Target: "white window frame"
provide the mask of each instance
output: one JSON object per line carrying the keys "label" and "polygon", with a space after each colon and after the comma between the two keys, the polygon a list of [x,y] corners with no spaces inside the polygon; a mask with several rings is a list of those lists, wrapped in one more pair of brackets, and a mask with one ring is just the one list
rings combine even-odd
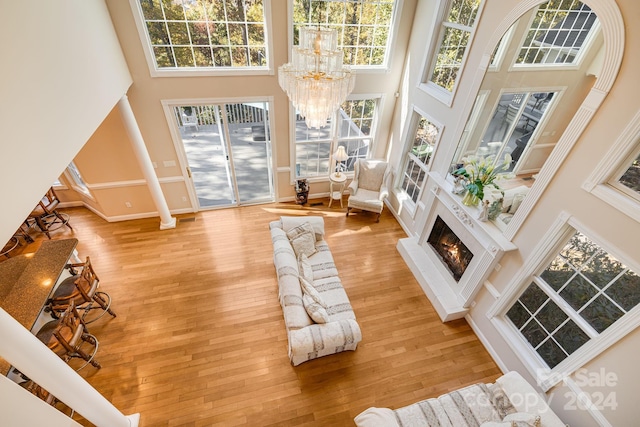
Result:
{"label": "white window frame", "polygon": [[634,116],[627,126],[622,132],[613,145],[583,185],[582,188],[636,221],[640,223],[640,200],[636,197],[631,196],[629,192],[622,192],[618,186],[612,185],[611,181],[616,180],[619,176],[621,169],[627,167],[632,157],[640,151],[640,110]]}
{"label": "white window frame", "polygon": [[71,184],[72,189],[77,192],[88,197],[93,200],[93,197],[90,191],[88,184],[84,181],[76,164],[72,160],[68,166],[65,170],[64,174]]}
{"label": "white window frame", "polygon": [[487,72],[496,72],[501,69],[502,65],[504,61],[507,50],[512,40],[515,29],[515,25],[512,25],[503,36],[500,41],[493,56],[493,62],[490,58],[489,66],[488,64]]}
{"label": "white window frame", "polygon": [[[417,205],[421,199],[425,188],[428,174],[432,168],[434,155],[437,152],[444,128],[444,125],[437,121],[433,117],[414,105],[411,114],[409,125],[404,139],[405,143],[402,166],[401,171],[398,175],[396,186],[397,191],[405,197],[401,198],[404,207],[410,212],[412,216],[415,215]],[[427,164],[425,164],[412,154],[411,151],[415,138],[420,118],[426,119],[438,129],[438,134],[435,140],[434,148]],[[419,186],[417,201],[414,201],[404,189],[403,185],[406,169],[410,160],[411,160],[423,170],[424,174],[422,182]]]}
{"label": "white window frame", "polygon": [[474,23],[469,32],[469,37],[468,41],[453,88],[449,91],[431,81],[431,77],[433,73],[437,60],[437,56],[441,46],[447,25],[450,25],[455,28],[462,28],[459,24],[453,23],[449,23],[446,20],[451,6],[452,0],[440,0],[438,7],[438,19],[436,22],[438,29],[438,36],[432,40],[432,46],[430,47],[423,71],[422,82],[417,86],[422,90],[449,107],[451,106],[456,95],[460,79],[460,77],[464,72],[469,52],[474,39],[478,22],[480,21],[486,0],[481,0],[477,11]]}
{"label": "white window frame", "polygon": [[[393,0],[393,11],[389,28],[387,42],[385,49],[385,58],[382,64],[378,65],[364,65],[344,64],[360,73],[370,73],[389,72],[394,50],[392,48],[397,38],[399,24],[398,23],[400,18],[404,0]],[[293,17],[294,0],[288,0],[289,10],[288,18],[289,24],[289,52],[291,52],[293,45],[294,26]],[[340,33],[339,35],[338,47],[341,48],[343,47],[340,41]],[[356,2],[363,2],[363,0],[356,0]],[[295,24],[298,25],[305,25],[303,24]],[[330,26],[333,28],[336,26]]]}
{"label": "white window frame", "polygon": [[[341,141],[336,124],[339,122],[337,118],[337,111],[331,118],[331,127],[329,139],[330,140],[329,167],[327,174],[320,174],[313,176],[306,176],[296,177],[297,152],[296,127],[296,111],[290,101],[290,123],[294,123],[290,128],[291,153],[290,164],[294,166],[290,170],[290,182],[292,183],[299,179],[306,179],[310,182],[326,181],[333,170],[332,164],[334,166],[333,154],[337,148],[337,144]],[[384,95],[380,93],[375,94],[352,94],[347,97],[346,101],[368,100],[376,100],[376,107],[369,136],[365,138],[372,140],[367,153],[367,158],[370,158],[375,146],[375,141],[377,140],[378,124],[384,100]],[[354,171],[343,171],[348,176],[352,176]]]}
{"label": "white window frame", "polygon": [[273,60],[273,56],[271,6],[271,0],[263,0],[266,59],[267,65],[262,67],[211,67],[191,68],[187,67],[173,68],[158,68],[152,50],[150,39],[146,27],[143,14],[139,0],[129,0],[135,22],[149,69],[151,77],[184,77],[217,76],[260,75],[274,75]]}
{"label": "white window frame", "polygon": [[[634,271],[640,271],[640,265],[625,256],[623,251],[590,229],[566,212],[562,212],[558,218],[542,238],[511,284],[487,312],[487,316],[510,348],[525,366],[531,375],[537,379],[539,385],[545,392],[576,371],[638,327],[640,323],[640,303],[597,336],[592,338],[551,370],[522,335],[505,316],[508,311],[532,281],[532,276],[553,260],[576,230],[584,234],[591,240]],[[562,305],[569,307],[568,303],[561,299],[555,301],[562,309]]]}
{"label": "white window frame", "polygon": [[551,67],[555,70],[579,70],[585,57],[585,52],[589,52],[591,47],[601,30],[600,20],[597,18],[590,30],[574,61],[570,63],[537,63],[533,64],[523,63],[516,63],[519,52],[523,49],[523,45],[527,37],[527,35],[535,18],[535,15],[540,5],[539,4],[531,15],[526,30],[523,34],[517,48],[517,52],[513,57],[508,71],[516,70],[519,71],[548,71]]}

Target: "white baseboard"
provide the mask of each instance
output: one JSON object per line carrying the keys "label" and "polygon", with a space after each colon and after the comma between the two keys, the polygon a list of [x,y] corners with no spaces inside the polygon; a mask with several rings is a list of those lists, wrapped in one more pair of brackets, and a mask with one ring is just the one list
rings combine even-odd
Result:
{"label": "white baseboard", "polygon": [[471,315],[467,314],[465,317],[465,319],[470,326],[480,341],[503,373],[507,373],[509,370],[507,366],[504,362],[500,357],[498,353],[492,346],[489,341],[474,321]]}

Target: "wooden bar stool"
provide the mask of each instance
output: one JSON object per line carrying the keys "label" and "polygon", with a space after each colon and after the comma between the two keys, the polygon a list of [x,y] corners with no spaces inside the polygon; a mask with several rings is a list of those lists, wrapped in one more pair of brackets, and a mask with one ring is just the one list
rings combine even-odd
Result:
{"label": "wooden bar stool", "polygon": [[[76,370],[78,371],[89,364],[97,368],[101,368],[101,365],[93,358],[97,352],[99,343],[95,336],[91,335],[88,331],[85,324],[72,301],[68,307],[58,319],[48,322],[36,333],[36,337],[46,345],[50,349],[68,363],[73,358],[81,358],[86,362]],[[93,350],[90,355],[81,348],[85,342],[93,346]]]}
{"label": "wooden bar stool", "polygon": [[[56,289],[53,295],[48,301],[45,311],[50,311],[55,318],[67,309],[70,304],[74,303],[78,309],[83,311],[82,318],[85,323],[90,323],[95,321],[102,317],[106,312],[116,318],[116,314],[111,309],[111,296],[105,292],[98,291],[99,279],[93,268],[90,257],[87,257],[85,263],[68,264],[67,266],[74,275],[63,280]],[[88,315],[93,310],[100,310],[99,315]],[[76,274],[76,268],[81,268],[80,272]]]}
{"label": "wooden bar stool", "polygon": [[50,232],[64,225],[73,231],[73,229],[69,223],[69,217],[67,214],[59,213],[56,209],[60,202],[52,186],[29,215],[26,221],[33,220],[39,229],[50,239]]}

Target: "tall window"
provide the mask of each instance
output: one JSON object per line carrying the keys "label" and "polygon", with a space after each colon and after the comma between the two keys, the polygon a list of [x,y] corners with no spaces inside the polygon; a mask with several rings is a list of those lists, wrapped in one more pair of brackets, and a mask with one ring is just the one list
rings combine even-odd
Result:
{"label": "tall window", "polygon": [[[506,92],[501,95],[475,154],[482,156],[493,156],[499,163],[507,152],[511,155],[512,163],[508,170],[513,170],[525,152],[529,144],[533,142],[535,131],[539,124],[544,120],[546,112],[556,96],[556,92]],[[460,162],[460,157],[455,157],[453,164]],[[462,152],[456,155],[461,156]]]}
{"label": "tall window", "polygon": [[453,92],[459,72],[466,56],[467,47],[470,42],[471,34],[475,25],[481,0],[450,0],[448,11],[442,22],[439,44],[429,78],[429,81],[448,91]]}
{"label": "tall window", "polygon": [[395,7],[399,0],[294,0],[294,43],[296,45],[300,26],[309,25],[315,26],[319,24],[338,30],[338,44],[344,53],[344,64],[359,67],[381,67],[387,64]]}
{"label": "tall window", "polygon": [[440,132],[440,128],[424,117],[420,116],[416,113],[415,117],[419,117],[417,120],[416,130],[413,136],[413,142],[411,147],[407,154],[406,163],[404,170],[401,188],[415,204],[424,188],[425,178]]}
{"label": "tall window", "polygon": [[79,170],[73,161],[67,167],[68,176],[70,176],[74,189],[87,195],[90,195],[90,192]]}
{"label": "tall window", "polygon": [[567,243],[558,254],[538,275],[534,275],[531,283],[506,313],[508,319],[549,368],[555,367],[589,341],[598,337],[640,303],[640,277],[634,272],[582,233],[575,231]]}
{"label": "tall window", "polygon": [[521,48],[516,64],[571,64],[575,63],[583,47],[587,44],[592,29],[597,28],[597,18],[595,14],[588,6],[577,0],[565,0],[560,2],[556,1],[550,1],[539,6]]}
{"label": "tall window", "polygon": [[366,158],[369,152],[376,121],[378,98],[351,100],[345,101],[334,117],[330,119],[325,127],[318,129],[309,129],[301,117],[296,117],[296,136],[295,140],[296,164],[296,177],[300,178],[309,177],[325,176],[332,172],[332,155],[340,144],[344,147],[349,156],[345,162],[343,170],[352,171],[357,158]]}
{"label": "tall window", "polygon": [[265,38],[265,23],[263,5],[263,0],[138,0],[134,0],[139,4],[143,19],[144,28],[154,61],[155,69],[182,69],[251,68],[267,66]]}
{"label": "tall window", "polygon": [[627,195],[639,201],[640,201],[640,140],[638,145],[632,156],[625,161],[622,169],[616,174],[611,182],[612,187],[613,186]]}

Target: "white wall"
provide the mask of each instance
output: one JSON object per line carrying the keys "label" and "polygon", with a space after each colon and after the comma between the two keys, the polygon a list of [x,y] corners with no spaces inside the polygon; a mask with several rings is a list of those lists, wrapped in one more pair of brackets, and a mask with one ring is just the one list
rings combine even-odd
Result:
{"label": "white wall", "polygon": [[50,186],[93,133],[131,84],[132,80],[123,56],[105,4],[103,0],[75,1],[71,0],[47,1],[26,0],[22,1],[4,1],[0,3],[1,16],[0,37],[3,41],[3,65],[0,70],[0,129],[2,129],[0,167],[2,218],[0,225],[0,242],[6,242],[20,225]]}
{"label": "white wall", "polygon": [[[563,211],[569,212],[585,227],[584,232],[602,240],[613,253],[629,260],[635,266],[640,265],[640,253],[637,249],[637,243],[640,239],[640,228],[637,222],[581,188],[619,135],[640,108],[640,85],[636,84],[640,69],[640,58],[635,54],[640,48],[640,28],[633,24],[640,15],[640,4],[633,0],[617,0],[616,2],[627,25],[624,30],[624,59],[612,88],[547,187],[538,202],[512,240],[519,249],[505,255],[500,262],[501,269],[490,274],[489,281],[500,295],[511,287],[527,284],[513,282],[513,278],[521,269],[544,234]],[[512,13],[520,4],[519,0],[487,1],[479,23],[471,50],[453,104],[449,107],[417,88],[423,73],[425,45],[427,49],[433,34],[433,2],[420,2],[413,28],[405,73],[405,85],[401,91],[400,107],[396,110],[392,133],[400,136],[414,105],[444,126],[439,149],[434,158],[434,170],[446,171],[476,95],[474,87],[478,88],[483,75],[477,71],[482,68],[483,54],[492,50],[487,41],[494,37],[496,29],[507,20],[516,18]],[[566,387],[553,388],[552,406],[567,423],[584,427],[603,425],[633,425],[640,414],[640,408],[634,403],[640,376],[632,349],[640,347],[640,332],[635,331],[583,367],[592,372],[614,372],[620,380],[614,388],[618,404],[617,408],[603,407],[594,417],[583,409],[575,409],[568,405],[576,395]],[[479,293],[469,319],[488,348],[497,356],[500,366],[507,370],[517,370],[528,376],[524,364],[485,315],[497,299],[484,287]],[[405,229],[416,236],[422,231],[423,223],[420,210],[411,216],[398,200],[392,197],[392,205]],[[403,139],[394,139],[394,160],[398,168],[402,167]],[[583,390],[593,397],[598,388],[583,386]],[[588,5],[601,4],[609,0],[584,0]]]}
{"label": "white wall", "polygon": [[64,414],[57,409],[47,404],[18,385],[5,377],[0,377],[0,399],[2,402],[2,427],[9,427],[40,426],[59,427],[75,427],[80,425]]}

